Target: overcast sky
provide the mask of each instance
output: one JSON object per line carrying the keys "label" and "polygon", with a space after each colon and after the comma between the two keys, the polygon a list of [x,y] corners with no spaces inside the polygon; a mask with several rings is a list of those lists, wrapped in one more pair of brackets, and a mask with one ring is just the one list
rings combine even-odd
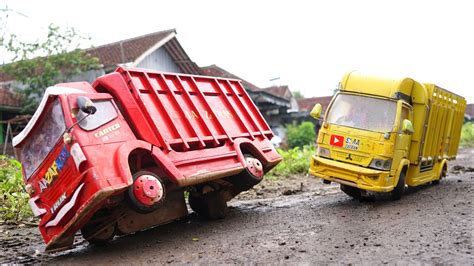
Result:
{"label": "overcast sky", "polygon": [[[178,39],[192,60],[201,66],[215,64],[261,87],[274,84],[289,85],[291,90],[301,90],[306,97],[330,95],[345,72],[354,70],[394,77],[409,76],[420,81],[433,83],[465,97],[469,103],[474,103],[474,91],[472,79],[474,68],[474,9],[471,1],[295,1],[139,1],[87,1],[43,1],[0,0],[0,8],[6,6],[27,16],[12,15],[8,21],[8,29],[22,38],[33,40],[45,33],[48,24],[53,23],[62,26],[71,26],[91,37],[93,45],[99,45],[162,30],[176,28]],[[6,60],[4,55],[0,55],[0,62]],[[279,76],[279,81],[269,81]]]}

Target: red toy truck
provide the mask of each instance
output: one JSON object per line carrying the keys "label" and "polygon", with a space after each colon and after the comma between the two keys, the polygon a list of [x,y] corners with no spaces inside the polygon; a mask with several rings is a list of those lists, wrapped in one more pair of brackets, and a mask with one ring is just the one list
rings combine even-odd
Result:
{"label": "red toy truck", "polygon": [[188,214],[184,192],[189,191],[189,205],[196,213],[212,218],[223,218],[227,207],[226,202],[241,192],[249,189],[262,180],[263,175],[282,159],[269,141],[274,134],[238,80],[157,72],[143,69],[119,68],[114,72],[99,78],[91,85],[85,82],[67,83],[48,88],[37,110],[25,129],[13,141],[15,151],[23,166],[23,173],[27,191],[31,197],[29,202],[35,215],[40,217],[39,229],[47,245],[46,250],[66,249],[72,245],[75,233],[80,230],[85,239],[92,243],[103,243],[113,238],[115,234],[125,234],[172,221]]}

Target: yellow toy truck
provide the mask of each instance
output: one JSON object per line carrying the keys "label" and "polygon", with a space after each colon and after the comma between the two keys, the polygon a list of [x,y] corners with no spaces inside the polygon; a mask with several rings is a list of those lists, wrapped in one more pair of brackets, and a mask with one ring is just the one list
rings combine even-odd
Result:
{"label": "yellow toy truck", "polygon": [[[317,139],[316,154],[312,155],[309,172],[313,175],[322,178],[324,183],[339,182],[342,191],[353,198],[361,198],[369,191],[390,193],[390,197],[394,200],[400,199],[406,186],[416,186],[430,182],[437,185],[447,172],[447,160],[454,159],[457,153],[466,102],[464,98],[432,84],[420,83],[410,78],[396,79],[385,79],[363,75],[357,72],[350,72],[344,76],[340,84],[338,93],[334,96],[325,114]],[[317,103],[311,112],[311,116],[320,120],[322,110],[321,105]]]}

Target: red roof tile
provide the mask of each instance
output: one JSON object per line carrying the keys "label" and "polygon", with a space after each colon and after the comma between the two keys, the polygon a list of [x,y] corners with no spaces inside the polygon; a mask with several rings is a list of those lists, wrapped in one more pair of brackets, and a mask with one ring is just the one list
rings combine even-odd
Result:
{"label": "red roof tile", "polygon": [[5,73],[1,71],[0,72],[0,82],[12,81],[11,80],[13,79]]}
{"label": "red roof tile", "polygon": [[89,54],[95,57],[99,58],[100,63],[107,67],[116,66],[124,63],[133,62],[141,55],[157,43],[165,38],[170,34],[176,32],[174,28],[170,30],[167,30],[153,33],[116,42],[92,48],[86,50]]}
{"label": "red roof tile", "polygon": [[474,103],[470,103],[472,104],[468,104],[466,105],[465,114],[471,116],[469,117],[474,118]]}
{"label": "red roof tile", "polygon": [[224,78],[237,79],[241,80],[243,85],[247,90],[254,91],[260,91],[261,89],[255,85],[221,68],[216,65],[212,65],[205,67],[201,67],[201,71],[203,75],[209,76],[220,77]]}
{"label": "red roof tile", "polygon": [[284,85],[285,86],[274,86],[261,89],[269,93],[284,99],[289,100],[293,97],[291,92],[288,86]]}
{"label": "red roof tile", "polygon": [[13,93],[6,88],[0,85],[0,106],[5,107],[21,107],[22,105],[20,96]]}
{"label": "red roof tile", "polygon": [[322,97],[317,97],[307,98],[297,99],[298,105],[300,109],[300,111],[311,111],[315,104],[320,103],[322,106],[324,112],[325,112],[333,96],[326,96]]}

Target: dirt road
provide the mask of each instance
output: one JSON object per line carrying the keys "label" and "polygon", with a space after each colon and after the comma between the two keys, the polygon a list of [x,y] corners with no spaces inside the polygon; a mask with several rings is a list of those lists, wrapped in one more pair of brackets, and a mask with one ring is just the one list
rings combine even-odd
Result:
{"label": "dirt road", "polygon": [[44,248],[35,227],[18,229],[2,225],[0,234],[2,239],[0,262],[101,263],[222,263],[231,264],[254,263],[338,263],[433,263],[474,264],[473,235],[473,213],[474,172],[464,172],[469,167],[473,167],[474,149],[462,151],[457,160],[449,164],[463,166],[451,171],[446,179],[438,186],[430,185],[409,189],[400,201],[395,202],[379,197],[370,202],[361,202],[351,199],[339,191],[336,185],[322,185],[320,181],[307,177],[294,177],[277,181],[267,181],[256,189],[231,202],[231,211],[226,219],[215,221],[207,221],[193,214],[180,221],[127,236],[117,238],[106,247],[89,246],[80,240],[73,250],[55,254],[43,254],[35,251]]}

